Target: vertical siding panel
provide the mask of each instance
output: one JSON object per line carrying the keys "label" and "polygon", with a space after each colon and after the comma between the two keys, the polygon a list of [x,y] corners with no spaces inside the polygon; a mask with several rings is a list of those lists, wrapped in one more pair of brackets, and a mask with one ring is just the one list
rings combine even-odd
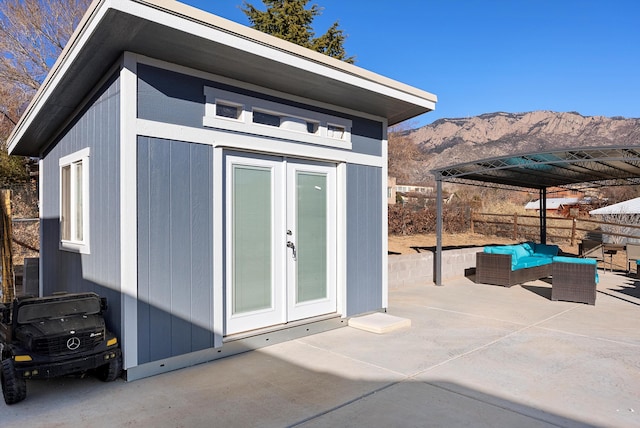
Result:
{"label": "vertical siding panel", "polygon": [[[43,291],[45,295],[58,291],[95,291],[109,299],[109,309],[106,317],[108,327],[119,335],[121,331],[120,304],[119,263],[117,259],[119,244],[119,226],[118,205],[107,201],[119,201],[119,157],[119,79],[115,75],[94,97],[43,157],[44,172],[41,210],[43,243],[41,249],[41,256],[43,263]],[[90,238],[90,254],[81,254],[59,250],[59,159],[86,147],[90,148],[89,170],[90,196],[89,202],[90,210],[89,230]]]}
{"label": "vertical siding panel", "polygon": [[191,279],[192,335],[191,339],[193,351],[209,348],[213,346],[213,336],[211,327],[213,292],[212,284],[213,272],[212,260],[213,256],[212,229],[213,209],[212,205],[213,185],[213,175],[212,171],[213,157],[212,148],[208,146],[191,144],[191,181],[192,185],[191,208],[192,269]]}
{"label": "vertical siding panel", "polygon": [[212,150],[210,146],[156,139],[151,138],[146,151],[146,139],[140,138],[138,150],[138,225],[139,304],[138,343],[140,364],[207,348],[213,346],[213,335],[211,330],[213,273],[212,260],[212,203],[213,197]]}
{"label": "vertical siding panel", "polygon": [[149,301],[150,305],[150,354],[153,359],[165,358],[171,356],[171,342],[167,333],[171,331],[171,247],[170,232],[171,222],[169,206],[172,202],[170,193],[171,161],[170,145],[163,141],[151,138],[149,151],[150,165],[149,183],[150,203],[149,211],[150,235]]}
{"label": "vertical siding panel", "polygon": [[149,138],[139,137],[137,151],[137,210],[138,216],[137,239],[138,255],[137,259],[138,269],[138,290],[137,316],[138,332],[138,363],[141,364],[150,361],[150,304],[149,279],[150,262],[149,258],[150,240],[149,204],[150,200],[149,191]]}
{"label": "vertical siding panel", "polygon": [[171,142],[170,206],[166,207],[170,210],[171,223],[170,236],[171,262],[171,332],[171,355],[180,355],[190,351],[191,326],[191,241],[190,186],[190,145],[183,143]]}
{"label": "vertical siding panel", "polygon": [[381,205],[382,201],[381,174],[381,168],[370,167],[357,165],[347,165],[347,315],[353,315],[364,312],[380,309],[382,300],[382,262],[381,258],[382,244]]}

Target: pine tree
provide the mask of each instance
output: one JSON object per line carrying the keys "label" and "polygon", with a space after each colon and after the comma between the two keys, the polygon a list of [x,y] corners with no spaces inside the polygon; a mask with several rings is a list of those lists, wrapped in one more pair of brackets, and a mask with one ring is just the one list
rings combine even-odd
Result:
{"label": "pine tree", "polygon": [[266,7],[265,11],[259,10],[245,0],[243,11],[247,16],[253,28],[266,33],[349,63],[354,63],[354,57],[348,57],[344,48],[346,36],[337,21],[322,35],[316,38],[312,25],[314,18],[321,14],[321,8],[314,3],[309,9],[305,8],[310,0],[261,0]]}

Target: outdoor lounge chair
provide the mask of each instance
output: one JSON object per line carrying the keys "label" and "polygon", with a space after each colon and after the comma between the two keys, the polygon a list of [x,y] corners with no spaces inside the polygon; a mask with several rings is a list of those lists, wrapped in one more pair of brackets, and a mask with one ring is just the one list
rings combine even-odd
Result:
{"label": "outdoor lounge chair", "polygon": [[603,243],[601,240],[583,239],[579,245],[579,251],[580,257],[587,258],[594,258],[599,261],[603,261],[604,259],[603,249],[602,248]]}
{"label": "outdoor lounge chair", "polygon": [[636,244],[628,243],[626,246],[627,262],[628,268],[627,272],[629,273],[631,270],[631,266],[632,264],[636,266],[636,274],[639,272],[637,271],[638,265],[637,263],[640,259],[640,244]]}

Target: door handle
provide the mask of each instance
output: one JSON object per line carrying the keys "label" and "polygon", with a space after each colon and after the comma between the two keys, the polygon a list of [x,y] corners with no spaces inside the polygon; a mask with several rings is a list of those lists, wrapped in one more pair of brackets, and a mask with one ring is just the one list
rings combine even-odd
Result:
{"label": "door handle", "polygon": [[287,241],[287,247],[292,249],[292,255],[295,262],[296,259],[296,251],[295,244],[291,241]]}

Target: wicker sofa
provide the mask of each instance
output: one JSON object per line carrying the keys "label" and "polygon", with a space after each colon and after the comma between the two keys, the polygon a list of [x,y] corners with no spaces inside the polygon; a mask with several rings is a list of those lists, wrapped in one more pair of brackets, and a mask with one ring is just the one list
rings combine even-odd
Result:
{"label": "wicker sofa", "polygon": [[551,276],[551,266],[553,262],[553,257],[557,255],[559,250],[558,246],[527,242],[522,244],[485,247],[483,252],[476,253],[476,269],[475,282],[479,283],[497,285],[508,287],[518,284]]}
{"label": "wicker sofa", "polygon": [[498,285],[507,287],[552,276],[552,300],[572,301],[594,305],[596,297],[596,286],[598,282],[597,259],[566,257],[558,254],[558,246],[530,243],[513,245],[485,247],[483,252],[476,253],[476,276],[474,280],[478,283]]}

